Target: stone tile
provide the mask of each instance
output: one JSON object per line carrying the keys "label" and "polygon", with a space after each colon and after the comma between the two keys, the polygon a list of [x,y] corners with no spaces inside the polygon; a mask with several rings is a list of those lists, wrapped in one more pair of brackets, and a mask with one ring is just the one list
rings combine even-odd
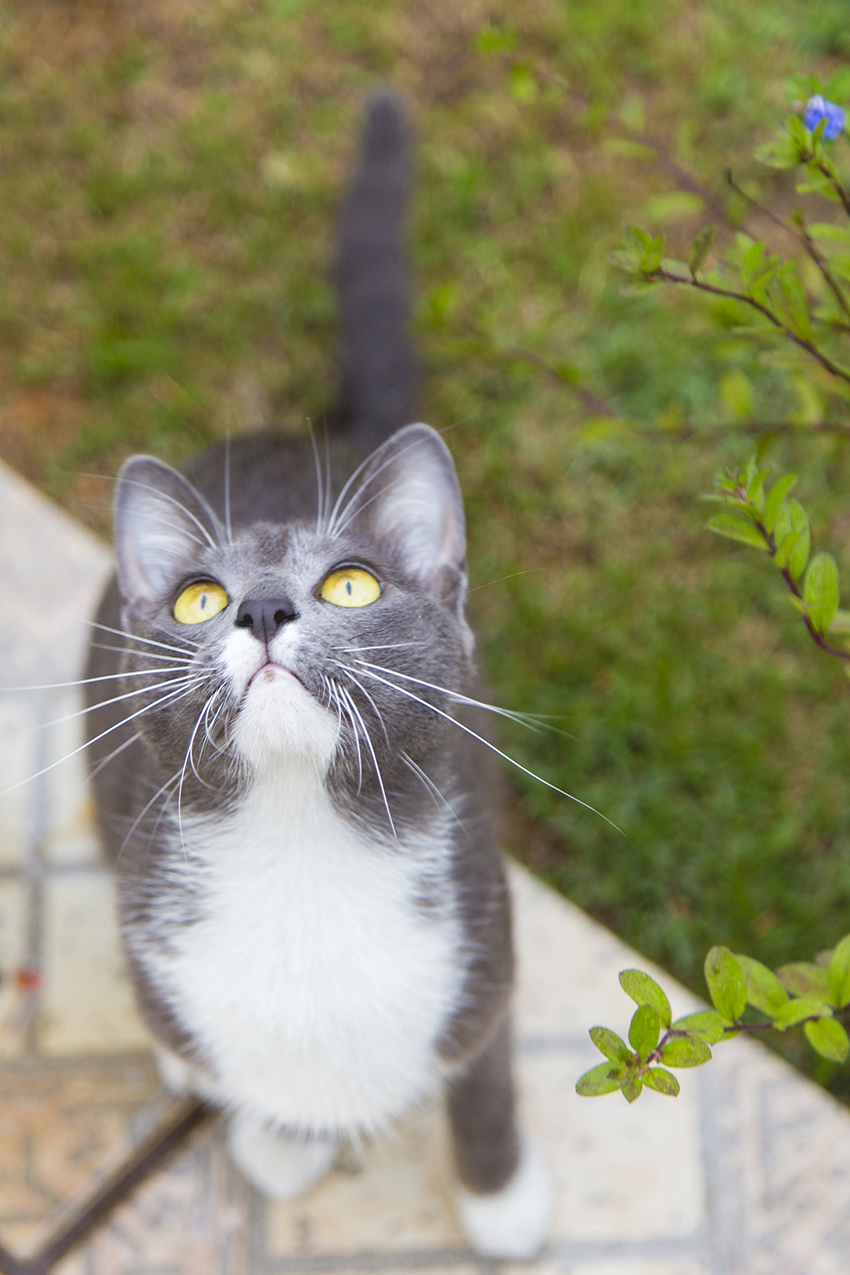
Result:
{"label": "stone tile", "polygon": [[465,1241],[455,1220],[450,1194],[453,1179],[447,1123],[441,1105],[432,1104],[415,1113],[395,1136],[366,1147],[361,1162],[351,1149],[344,1152],[340,1166],[301,1200],[265,1204],[265,1240],[270,1257],[277,1258],[332,1254],[466,1248]]}
{"label": "stone tile", "polygon": [[0,1059],[8,1052],[15,1054],[19,1051],[21,1042],[14,1040],[20,1028],[14,1029],[11,1016],[19,1001],[19,994],[13,981],[6,976],[17,967],[25,963],[28,955],[30,916],[30,887],[26,881],[13,880],[0,880],[0,973],[4,976],[0,988]]}
{"label": "stone tile", "polygon": [[96,864],[100,859],[100,848],[97,835],[93,800],[89,784],[85,752],[78,751],[85,741],[84,717],[69,717],[83,707],[82,694],[75,689],[51,695],[51,720],[57,722],[50,730],[47,764],[61,762],[44,777],[47,793],[48,827],[44,841],[44,856],[50,864]]}
{"label": "stone tile", "polygon": [[86,1053],[108,1053],[149,1047],[150,1039],[135,1009],[132,992],[119,943],[114,898],[114,884],[108,871],[92,869],[48,878],[44,888],[44,987],[38,1019],[38,1048],[49,1056],[74,1056]]}
{"label": "stone tile", "polygon": [[553,1244],[586,1242],[629,1243],[648,1240],[691,1237],[703,1222],[705,1186],[699,1159],[699,1099],[695,1090],[672,1100],[650,1091],[631,1107],[617,1093],[594,1099],[581,1098],[573,1092],[577,1077],[594,1061],[581,1052],[565,1050],[522,1056],[518,1073],[527,1126],[537,1138],[555,1181],[556,1204],[551,1234]]}
{"label": "stone tile", "polygon": [[36,764],[35,733],[36,720],[34,702],[22,696],[2,695],[0,699],[0,793],[0,867],[20,867],[26,858],[32,833],[34,790],[32,783],[14,787],[34,774],[38,768]]}
{"label": "stone tile", "polygon": [[[568,1255],[548,1255],[533,1265],[534,1275],[710,1275],[708,1265],[692,1254],[677,1256],[661,1255],[657,1252],[640,1256],[631,1255],[621,1250],[616,1256],[578,1257]],[[502,1275],[528,1275],[530,1266],[509,1264],[501,1268]]]}
{"label": "stone tile", "polygon": [[249,1193],[230,1166],[221,1132],[202,1131],[156,1176],[142,1185],[93,1237],[56,1267],[57,1275],[251,1275],[251,1202]]}
{"label": "stone tile", "polygon": [[[111,566],[111,553],[95,536],[5,466],[0,464],[0,648],[4,655],[3,686],[23,686],[67,681],[80,675],[90,628],[84,621],[92,616]],[[33,640],[33,617],[50,617],[50,641]]]}
{"label": "stone tile", "polygon": [[510,878],[515,901],[515,930],[518,960],[519,992],[516,1008],[516,1030],[521,1037],[572,1037],[586,1039],[589,1028],[600,1023],[625,1035],[634,1005],[617,983],[620,970],[639,967],[658,979],[668,994],[676,1017],[701,1007],[696,998],[667,975],[624,944],[573,905],[515,864],[511,866]]}

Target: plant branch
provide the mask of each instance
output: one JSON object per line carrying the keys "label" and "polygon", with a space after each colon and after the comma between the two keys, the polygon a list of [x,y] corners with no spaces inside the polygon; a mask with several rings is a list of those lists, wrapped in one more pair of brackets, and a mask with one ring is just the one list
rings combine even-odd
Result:
{"label": "plant branch", "polygon": [[818,162],[817,167],[822,174],[827,177],[834,191],[835,191],[843,205],[846,212],[850,217],[850,196],[840,181],[836,179],[830,171],[828,166],[822,162]]}
{"label": "plant branch", "polygon": [[798,335],[768,308],[753,298],[694,278],[677,275],[660,266],[651,271],[642,272],[642,277],[651,280],[661,280],[689,287],[747,304],[762,314],[788,339],[806,351],[832,374],[850,384],[850,372],[834,362],[810,341]]}
{"label": "plant branch", "polygon": [[[692,1037],[696,1033],[670,1027],[663,1035],[638,1072],[638,1078],[655,1063],[663,1063],[662,1050],[672,1040]],[[723,1028],[723,1037],[730,1038],[740,1034],[757,1034],[776,1029],[772,1021],[753,1023],[743,1023],[739,1021],[728,1027]],[[835,1011],[831,1017],[843,1023],[850,1023],[850,1005]],[[801,1020],[792,1026],[803,1026],[807,1023],[820,1021],[820,1016],[814,1015]]]}
{"label": "plant branch", "polygon": [[817,248],[804,221],[800,222],[801,234],[796,231],[782,219],[745,192],[734,179],[731,170],[726,170],[726,178],[729,185],[755,209],[801,244],[817,266],[845,314],[850,318],[850,307],[837,281],[834,277],[826,260]]}

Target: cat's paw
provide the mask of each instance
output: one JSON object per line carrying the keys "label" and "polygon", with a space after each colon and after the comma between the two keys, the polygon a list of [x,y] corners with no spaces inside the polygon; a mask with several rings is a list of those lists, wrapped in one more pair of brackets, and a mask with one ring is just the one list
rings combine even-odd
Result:
{"label": "cat's paw", "polygon": [[334,1140],[315,1139],[296,1141],[280,1133],[276,1133],[264,1122],[255,1116],[243,1113],[232,1117],[228,1129],[228,1140],[231,1156],[236,1165],[256,1189],[266,1196],[276,1199],[293,1199],[303,1194],[331,1168],[337,1152],[337,1144]]}
{"label": "cat's paw", "polygon": [[523,1137],[520,1163],[511,1180],[499,1191],[489,1194],[476,1194],[460,1185],[456,1199],[459,1217],[466,1236],[474,1250],[483,1256],[498,1259],[528,1260],[538,1255],[546,1240],[553,1206],[553,1190],[548,1170],[536,1145],[528,1137]]}

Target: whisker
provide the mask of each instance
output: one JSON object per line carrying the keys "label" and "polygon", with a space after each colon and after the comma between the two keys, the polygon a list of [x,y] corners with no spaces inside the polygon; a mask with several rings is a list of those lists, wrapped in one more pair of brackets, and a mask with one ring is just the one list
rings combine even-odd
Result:
{"label": "whisker", "polygon": [[346,669],[349,679],[360,691],[372,707],[386,740],[389,745],[389,738],[384,721],[383,717],[378,707],[373,698],[362,684],[354,675],[352,670]]}
{"label": "whisker", "polygon": [[368,646],[342,647],[333,647],[332,650],[340,651],[348,653],[377,650],[385,650],[406,648],[425,645],[420,641],[414,641],[412,642],[387,644]]}
{"label": "whisker", "polygon": [[[221,529],[221,525],[213,510],[207,504],[207,511],[211,516],[218,540],[214,540],[205,526],[185,505],[175,497],[150,484],[130,479],[124,478],[122,482],[149,492],[154,498],[168,501],[171,505],[181,510],[184,515],[192,521],[204,537],[208,546],[214,549],[222,547],[221,539],[218,534]],[[167,524],[174,530],[181,534],[187,534],[200,546],[204,542],[174,524]]]}
{"label": "whisker", "polygon": [[405,751],[401,751],[399,755],[403,763],[421,780],[440,810],[440,801],[450,813],[469,839],[471,840],[471,834],[450,803],[445,797],[438,787],[428,775]]}
{"label": "whisker", "polygon": [[186,690],[171,691],[165,696],[151,704],[145,706],[120,721],[86,742],[66,755],[24,779],[0,792],[0,797],[5,796],[50,771],[97,742],[114,731],[128,724],[144,713],[152,710],[162,704],[176,700],[190,693],[191,687]]}
{"label": "whisker", "polygon": [[[87,620],[80,617],[72,617],[92,627],[119,637],[128,639],[133,642],[139,642],[173,652],[181,656],[185,656],[189,654],[186,647],[179,647],[136,635],[122,630],[118,630],[94,621]],[[168,634],[177,640],[185,642],[190,649],[198,649],[199,643],[192,642],[190,639]]]}
{"label": "whisker", "polygon": [[613,821],[590,805],[532,772],[465,725],[445,712],[404,688],[396,685],[368,670],[363,670],[365,674],[426,707],[455,725],[521,771],[553,791],[557,792],[577,804],[596,814],[623,836],[627,835]]}
{"label": "whisker", "polygon": [[357,792],[360,793],[362,789],[363,772],[362,759],[360,745],[360,738],[356,723],[350,711],[342,702],[340,694],[343,688],[338,688],[334,685],[334,695],[338,709],[344,711],[352,734],[356,750],[358,769],[358,783]]}
{"label": "whisker", "polygon": [[182,665],[163,669],[161,668],[131,671],[126,673],[121,672],[68,682],[26,686],[22,687],[0,687],[0,692],[11,691],[36,691],[71,688],[128,677],[151,676],[160,673],[181,672],[185,668],[191,667],[188,661]]}
{"label": "whisker", "polygon": [[106,765],[133,743],[142,738],[141,732],[136,732],[109,754],[91,770],[89,778],[94,779]]}
{"label": "whisker", "polygon": [[41,724],[37,729],[44,729],[73,720],[97,709],[141,695],[148,689],[158,692],[169,688],[186,686],[188,690],[202,680],[201,676],[193,677],[183,677],[148,688],[135,689],[112,698],[86,707],[49,722]]}
{"label": "whisker", "polygon": [[345,518],[354,502],[362,493],[388,466],[396,461],[408,451],[417,446],[421,445],[424,440],[419,438],[405,447],[399,452],[387,458],[366,480],[352,495],[344,509],[341,508],[341,502],[347,491],[368,464],[371,458],[367,457],[355,470],[343,487],[333,509],[328,529],[328,534],[336,538],[345,528],[354,516],[360,513],[367,506],[362,506],[341,525],[337,521],[338,517]]}
{"label": "whisker", "polygon": [[227,540],[229,545],[233,545],[231,517],[230,462],[230,435],[228,431],[225,438],[224,494],[225,521],[225,525]]}
{"label": "whisker", "polygon": [[548,570],[549,568],[542,567],[523,570],[509,574],[473,587],[468,589],[468,593],[474,592],[498,583],[529,574],[542,572]]}
{"label": "whisker", "polygon": [[[116,860],[119,860],[133,834],[148,811],[160,795],[165,794],[167,789],[176,781],[180,771],[176,771],[155,793],[152,798],[148,801],[134,821],[125,836],[117,853]],[[162,815],[161,811],[151,835],[151,839],[155,833]]]}
{"label": "whisker", "polygon": [[[172,655],[160,655],[156,652],[144,651],[134,651],[131,646],[118,647],[92,642],[90,648],[121,654],[130,654],[139,657],[173,663],[176,658]],[[193,652],[184,650],[178,653],[186,658],[183,662],[186,667],[190,667],[194,657]],[[122,636],[130,636],[123,633]]]}
{"label": "whisker", "polygon": [[371,739],[360,712],[348,691],[340,686],[340,692],[362,728],[364,741],[368,748],[372,758],[373,764],[392,832],[394,837],[398,839],[391,813],[383,780],[377,758]]}
{"label": "whisker", "polygon": [[317,489],[317,504],[316,535],[320,534],[323,528],[325,509],[325,491],[318,449],[312,423],[308,419],[308,429],[315,462]]}

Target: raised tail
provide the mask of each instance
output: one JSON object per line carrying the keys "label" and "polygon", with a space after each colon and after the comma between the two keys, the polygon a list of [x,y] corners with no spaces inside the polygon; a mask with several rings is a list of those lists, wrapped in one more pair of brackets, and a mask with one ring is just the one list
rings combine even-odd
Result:
{"label": "raised tail", "polygon": [[338,222],[334,271],[341,317],[338,402],[333,415],[335,429],[362,450],[370,450],[382,443],[392,432],[416,419],[419,383],[418,366],[410,334],[411,292],[405,244],[406,209],[411,181],[411,135],[406,113],[398,94],[384,90],[371,97],[366,112],[360,160]]}

